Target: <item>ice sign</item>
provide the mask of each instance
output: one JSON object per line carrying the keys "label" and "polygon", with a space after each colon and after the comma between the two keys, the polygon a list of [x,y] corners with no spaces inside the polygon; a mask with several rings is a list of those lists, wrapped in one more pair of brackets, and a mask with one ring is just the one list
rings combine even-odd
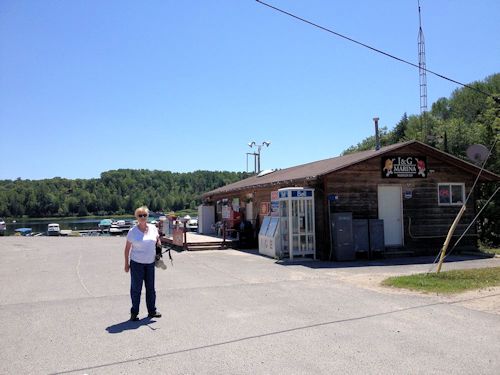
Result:
{"label": "ice sign", "polygon": [[307,195],[307,191],[302,190],[300,191],[292,191],[292,197],[306,197]]}
{"label": "ice sign", "polygon": [[279,198],[287,198],[288,196],[288,191],[280,191],[279,194]]}

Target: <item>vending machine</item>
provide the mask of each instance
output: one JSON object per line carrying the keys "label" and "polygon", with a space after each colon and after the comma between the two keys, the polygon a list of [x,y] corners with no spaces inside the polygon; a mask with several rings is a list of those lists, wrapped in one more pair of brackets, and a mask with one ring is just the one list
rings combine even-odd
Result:
{"label": "vending machine", "polygon": [[312,255],[315,260],[316,254],[314,193],[314,189],[310,188],[293,187],[291,188],[283,188],[278,190],[280,226],[281,252],[281,256],[287,256],[291,259],[300,256]]}

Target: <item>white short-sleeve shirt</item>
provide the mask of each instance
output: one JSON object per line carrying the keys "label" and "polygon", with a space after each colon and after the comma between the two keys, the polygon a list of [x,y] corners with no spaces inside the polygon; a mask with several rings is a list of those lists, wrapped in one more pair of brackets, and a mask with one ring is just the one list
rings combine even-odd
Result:
{"label": "white short-sleeve shirt", "polygon": [[127,235],[127,241],[131,242],[132,245],[130,255],[130,259],[136,262],[144,264],[149,264],[154,262],[156,253],[155,246],[157,239],[158,235],[158,231],[155,225],[147,224],[148,230],[144,233],[136,226],[132,227],[129,231]]}

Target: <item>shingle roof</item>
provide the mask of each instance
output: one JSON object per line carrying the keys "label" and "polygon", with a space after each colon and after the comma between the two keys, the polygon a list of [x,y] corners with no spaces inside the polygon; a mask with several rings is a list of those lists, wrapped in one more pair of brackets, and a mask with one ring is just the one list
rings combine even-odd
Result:
{"label": "shingle roof", "polygon": [[[246,189],[252,187],[256,187],[264,185],[269,185],[300,180],[315,179],[319,177],[372,158],[378,156],[392,152],[409,145],[415,145],[422,146],[430,151],[439,153],[449,158],[454,159],[454,164],[459,164],[463,167],[472,167],[480,171],[476,166],[422,143],[418,141],[408,141],[383,147],[378,150],[368,150],[313,162],[292,167],[278,170],[262,176],[253,176],[248,178],[216,189],[203,194],[204,197],[216,194]],[[497,177],[492,179],[499,179],[500,177],[490,172],[482,172]]]}

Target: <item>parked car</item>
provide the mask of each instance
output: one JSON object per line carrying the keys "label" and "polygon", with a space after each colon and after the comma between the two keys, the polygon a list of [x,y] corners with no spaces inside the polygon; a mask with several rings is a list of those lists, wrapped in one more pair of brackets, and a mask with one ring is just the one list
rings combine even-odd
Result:
{"label": "parked car", "polygon": [[6,231],[6,224],[4,220],[0,218],[0,236],[1,236],[5,235]]}

